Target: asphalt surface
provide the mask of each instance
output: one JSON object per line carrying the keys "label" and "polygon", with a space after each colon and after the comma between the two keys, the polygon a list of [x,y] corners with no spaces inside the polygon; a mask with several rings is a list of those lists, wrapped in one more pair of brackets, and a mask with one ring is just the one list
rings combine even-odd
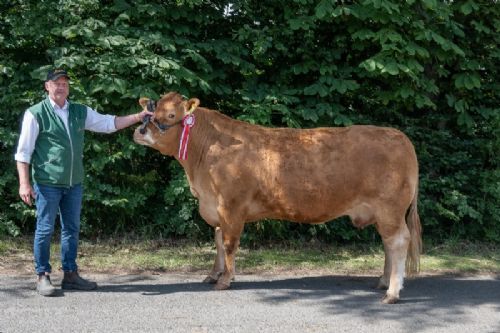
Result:
{"label": "asphalt surface", "polygon": [[[213,332],[352,332],[361,333],[385,332],[441,332],[500,333],[500,276],[457,277],[453,276],[423,276],[407,280],[399,304],[385,305],[380,302],[384,292],[373,288],[377,281],[376,276],[347,276],[239,275],[229,291],[213,291],[211,285],[201,283],[203,276],[195,274],[129,275],[86,275],[99,283],[99,288],[93,292],[62,291],[55,297],[48,298],[35,294],[33,277],[0,274],[0,332]],[[60,285],[60,276],[53,274],[52,278],[55,285]]]}

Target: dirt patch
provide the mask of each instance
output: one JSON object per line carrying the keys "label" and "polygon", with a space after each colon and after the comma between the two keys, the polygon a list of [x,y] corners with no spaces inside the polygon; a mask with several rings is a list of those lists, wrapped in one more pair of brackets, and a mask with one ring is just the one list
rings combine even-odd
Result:
{"label": "dirt patch", "polygon": [[21,252],[14,251],[8,254],[10,255],[3,255],[0,259],[0,272],[3,274],[17,274],[22,275],[29,274],[33,274],[34,269],[33,260],[33,256],[25,253]]}

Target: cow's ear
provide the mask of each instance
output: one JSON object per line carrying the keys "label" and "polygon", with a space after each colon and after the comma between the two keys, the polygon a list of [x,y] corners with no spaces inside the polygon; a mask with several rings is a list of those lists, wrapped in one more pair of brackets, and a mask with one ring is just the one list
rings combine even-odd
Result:
{"label": "cow's ear", "polygon": [[186,102],[185,106],[185,110],[184,110],[186,114],[193,112],[199,105],[200,103],[199,99],[196,98],[192,98],[187,101]]}
{"label": "cow's ear", "polygon": [[149,98],[143,97],[142,96],[139,100],[139,104],[144,108],[146,107],[149,100]]}

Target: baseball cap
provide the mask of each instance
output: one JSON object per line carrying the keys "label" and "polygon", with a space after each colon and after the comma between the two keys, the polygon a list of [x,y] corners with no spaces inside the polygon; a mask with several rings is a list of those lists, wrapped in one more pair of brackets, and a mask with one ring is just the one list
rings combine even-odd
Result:
{"label": "baseball cap", "polygon": [[63,69],[54,69],[48,71],[46,81],[54,81],[61,77],[66,77],[69,81],[69,76],[67,72]]}

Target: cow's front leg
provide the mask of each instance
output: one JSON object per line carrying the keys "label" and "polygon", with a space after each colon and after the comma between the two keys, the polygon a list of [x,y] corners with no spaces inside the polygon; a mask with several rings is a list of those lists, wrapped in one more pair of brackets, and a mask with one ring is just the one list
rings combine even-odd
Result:
{"label": "cow's front leg", "polygon": [[224,290],[229,288],[232,280],[234,279],[235,273],[235,256],[240,242],[240,238],[243,227],[243,223],[240,225],[233,225],[227,230],[222,229],[222,234],[224,246],[225,256],[225,267],[223,275],[219,278],[215,287],[216,290]]}
{"label": "cow's front leg", "polygon": [[225,268],[225,254],[221,227],[215,227],[215,233],[214,237],[215,241],[217,254],[216,255],[213,267],[209,274],[204,280],[204,282],[213,284],[217,282],[220,277],[223,273]]}

